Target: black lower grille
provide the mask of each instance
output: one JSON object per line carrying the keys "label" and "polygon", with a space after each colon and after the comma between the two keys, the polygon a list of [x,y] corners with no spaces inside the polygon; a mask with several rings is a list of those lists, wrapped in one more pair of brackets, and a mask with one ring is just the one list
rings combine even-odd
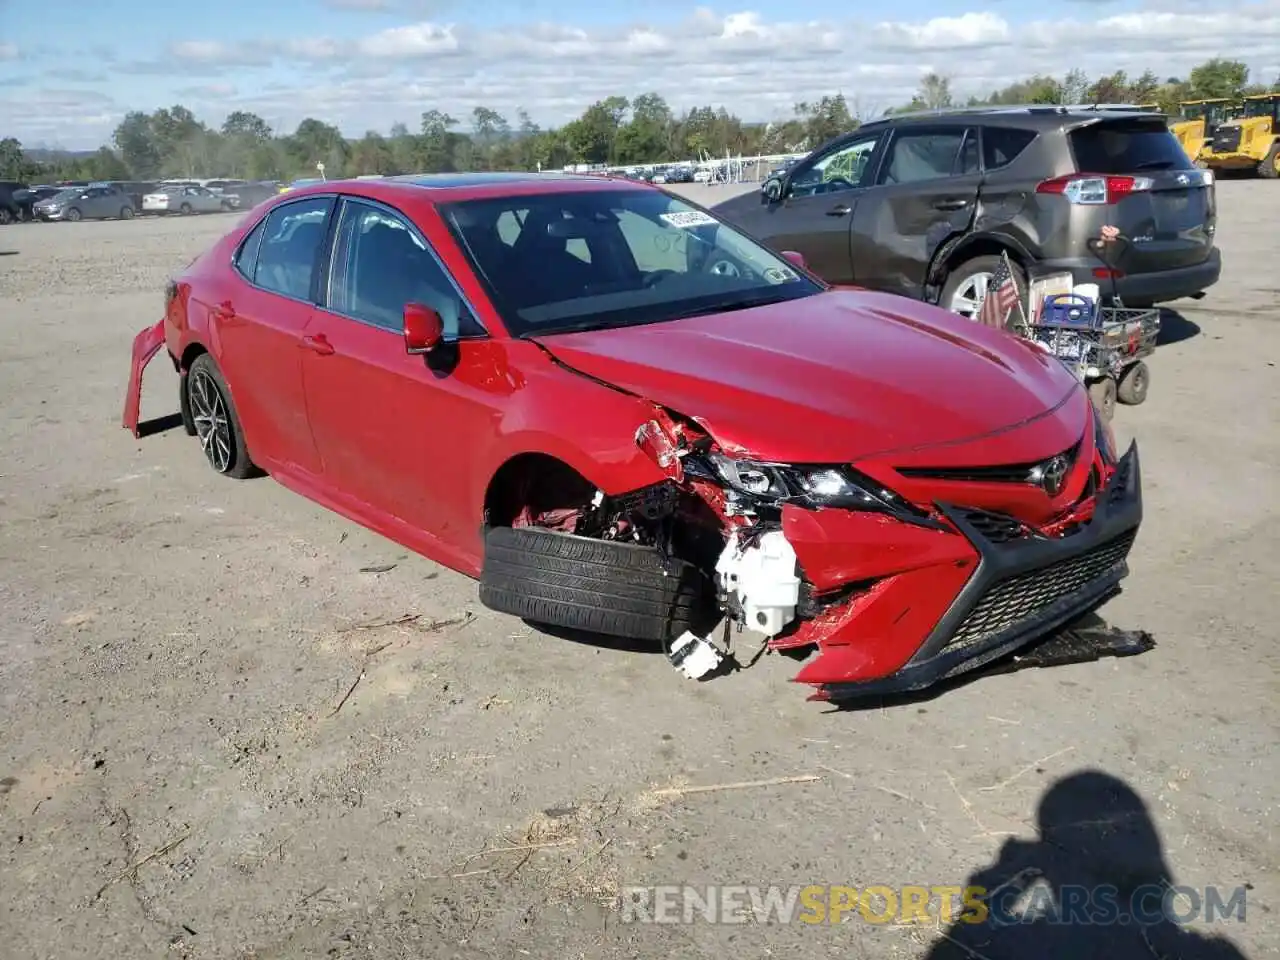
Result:
{"label": "black lower grille", "polygon": [[950,641],[949,646],[974,644],[1028,621],[1053,604],[1077,592],[1125,561],[1135,539],[1137,530],[1133,530],[1088,552],[1080,554],[1043,568],[1015,575],[992,586],[963,621]]}
{"label": "black lower grille", "polygon": [[1236,151],[1240,146],[1241,142],[1242,128],[1238,126],[1220,128],[1213,137],[1212,148],[1214,152],[1224,153]]}
{"label": "black lower grille", "polygon": [[963,511],[963,519],[987,540],[997,544],[1007,543],[1025,536],[1028,531],[1024,524],[1012,517],[1002,514],[975,509]]}

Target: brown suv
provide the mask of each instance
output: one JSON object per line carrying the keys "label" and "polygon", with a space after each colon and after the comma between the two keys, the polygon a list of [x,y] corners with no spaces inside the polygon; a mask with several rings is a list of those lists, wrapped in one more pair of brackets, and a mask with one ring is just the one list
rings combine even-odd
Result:
{"label": "brown suv", "polygon": [[[715,212],[777,249],[802,252],[812,270],[831,282],[854,284],[933,302],[972,317],[1002,252],[1007,252],[1026,282],[1027,276],[1070,271],[1077,282],[1094,282],[1132,307],[1199,295],[1219,279],[1222,258],[1214,243],[1216,207],[1213,173],[1196,168],[1167,127],[1166,116],[1134,109],[1035,106],[969,109],[892,117],[865,125],[818,148],[785,173],[766,180],[759,194],[738,196],[716,206]],[[1124,240],[1110,266],[1102,264],[1086,243],[1108,224],[1118,227]]]}

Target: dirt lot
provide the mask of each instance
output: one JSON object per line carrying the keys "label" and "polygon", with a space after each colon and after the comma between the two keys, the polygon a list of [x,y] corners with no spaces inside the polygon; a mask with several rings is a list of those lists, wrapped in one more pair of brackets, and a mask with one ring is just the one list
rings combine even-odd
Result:
{"label": "dirt lot", "polygon": [[[164,280],[234,222],[228,217],[0,227],[0,603],[0,954],[7,958],[496,957],[919,956],[957,936],[945,928],[849,922],[842,925],[625,925],[615,903],[622,886],[649,884],[963,885],[975,873],[988,887],[1029,865],[1056,882],[1096,883],[1122,870],[1197,888],[1248,886],[1247,921],[1214,928],[1252,958],[1280,955],[1276,786],[1280,781],[1275,583],[1280,582],[1280,508],[1277,504],[1280,316],[1273,250],[1280,186],[1245,180],[1219,185],[1224,282],[1169,320],[1147,405],[1118,411],[1117,432],[1142,443],[1148,510],[1127,591],[1104,610],[1113,623],[1151,631],[1159,647],[1140,658],[981,678],[934,698],[841,713],[806,701],[781,656],[704,685],[680,679],[661,656],[559,640],[479,607],[474,585],[263,480],[235,483],[214,475],[181,429],[135,441],[118,426],[132,334],[156,318]],[[1110,931],[1053,928],[1060,956],[1147,956],[1101,948]],[[1092,769],[1118,777],[1146,803],[1120,816],[1077,774]],[[175,376],[156,362],[146,383],[145,416],[176,411]],[[1044,837],[1036,832],[1039,802],[1058,783],[1070,816]],[[808,776],[815,780],[672,796],[664,788]],[[1164,848],[1141,844],[1148,817]],[[1149,955],[1200,956],[1183,943]],[[1055,956],[1043,938],[1026,956]]]}

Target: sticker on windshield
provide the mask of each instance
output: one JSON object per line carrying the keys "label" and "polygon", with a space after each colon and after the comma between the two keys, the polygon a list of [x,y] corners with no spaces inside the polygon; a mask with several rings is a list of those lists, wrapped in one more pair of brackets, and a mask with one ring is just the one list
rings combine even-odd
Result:
{"label": "sticker on windshield", "polygon": [[684,229],[718,224],[718,222],[713,216],[697,211],[682,212],[661,214],[659,218],[672,227]]}

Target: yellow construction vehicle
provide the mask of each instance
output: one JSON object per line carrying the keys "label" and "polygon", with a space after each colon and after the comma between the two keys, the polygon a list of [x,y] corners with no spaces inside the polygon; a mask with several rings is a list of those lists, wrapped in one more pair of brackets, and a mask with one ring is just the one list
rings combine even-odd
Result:
{"label": "yellow construction vehicle", "polygon": [[1180,119],[1170,124],[1170,128],[1191,160],[1198,160],[1207,143],[1211,141],[1219,125],[1237,112],[1235,104],[1226,97],[1184,101],[1179,104]]}
{"label": "yellow construction vehicle", "polygon": [[1244,97],[1241,115],[1221,124],[1201,155],[1201,159],[1211,170],[1256,170],[1261,176],[1272,179],[1280,178],[1280,90],[1269,93]]}

